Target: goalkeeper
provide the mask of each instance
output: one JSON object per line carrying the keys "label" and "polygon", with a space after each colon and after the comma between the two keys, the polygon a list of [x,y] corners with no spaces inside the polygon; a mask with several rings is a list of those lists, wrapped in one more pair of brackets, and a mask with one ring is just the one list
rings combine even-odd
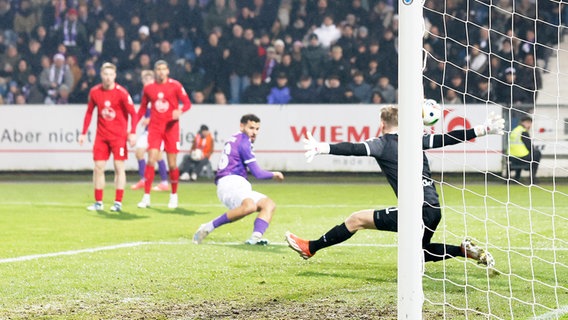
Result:
{"label": "goalkeeper", "polygon": [[[309,133],[306,142],[306,156],[309,163],[316,154],[327,154],[349,156],[370,156],[375,158],[382,171],[396,194],[398,185],[398,108],[390,106],[382,109],[380,119],[380,128],[383,135],[379,137],[370,139],[362,143],[354,143],[344,142],[335,144],[319,143]],[[459,256],[472,258],[489,267],[494,267],[494,260],[490,253],[477,246],[467,237],[460,246],[438,243],[431,243],[431,239],[441,219],[441,212],[438,195],[432,179],[428,159],[423,151],[423,158],[422,181],[424,193],[424,201],[422,209],[423,222],[425,227],[422,242],[426,262],[447,259]],[[302,258],[307,259],[313,256],[318,250],[344,242],[359,230],[368,229],[397,232],[398,223],[397,218],[398,212],[396,207],[376,210],[371,209],[354,212],[343,223],[332,228],[320,238],[316,240],[306,240],[286,231],[286,240],[291,248],[300,254]],[[459,143],[489,134],[503,134],[504,120],[500,117],[492,114],[487,120],[485,124],[466,130],[461,129],[452,131],[445,134],[426,134],[423,138],[423,150],[442,147]]]}

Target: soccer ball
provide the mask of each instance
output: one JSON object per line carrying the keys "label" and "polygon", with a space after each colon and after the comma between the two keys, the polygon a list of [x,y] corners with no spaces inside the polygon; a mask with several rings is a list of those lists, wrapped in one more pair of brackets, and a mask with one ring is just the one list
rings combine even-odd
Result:
{"label": "soccer ball", "polygon": [[191,159],[195,161],[199,161],[203,159],[203,153],[201,149],[194,149],[196,150],[192,150],[190,154]]}
{"label": "soccer ball", "polygon": [[433,126],[440,118],[442,114],[441,108],[440,106],[435,100],[431,99],[425,99],[422,105],[422,112],[423,124],[426,126]]}

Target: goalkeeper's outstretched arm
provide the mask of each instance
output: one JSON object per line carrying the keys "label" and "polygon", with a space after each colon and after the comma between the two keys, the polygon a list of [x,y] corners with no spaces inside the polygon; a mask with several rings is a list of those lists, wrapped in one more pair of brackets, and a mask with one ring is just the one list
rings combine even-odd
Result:
{"label": "goalkeeper's outstretched arm", "polygon": [[491,113],[484,124],[475,126],[474,128],[466,129],[454,130],[444,134],[433,134],[425,135],[423,139],[423,150],[446,146],[460,143],[489,134],[503,135],[504,124],[504,120],[501,116]]}

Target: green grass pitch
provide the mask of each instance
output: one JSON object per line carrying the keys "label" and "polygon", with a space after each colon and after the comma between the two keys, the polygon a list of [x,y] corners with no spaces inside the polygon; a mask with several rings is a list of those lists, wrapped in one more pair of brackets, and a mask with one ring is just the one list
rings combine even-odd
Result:
{"label": "green grass pitch", "polygon": [[[198,226],[224,212],[211,182],[185,183],[179,186],[180,209],[167,209],[168,194],[153,192],[151,209],[136,209],[142,192],[126,190],[122,213],[89,212],[84,208],[92,202],[92,186],[87,177],[78,181],[0,182],[0,319],[367,319],[397,319],[397,234],[365,230],[358,233],[344,244],[322,250],[306,262],[284,244],[284,233],[289,230],[305,238],[315,239],[356,210],[396,205],[396,197],[381,177],[375,182],[337,178],[289,179],[283,183],[253,181],[254,188],[276,200],[278,209],[265,236],[272,243],[265,247],[243,245],[252,230],[253,215],[217,229],[199,245],[191,244],[191,237]],[[465,235],[473,237],[492,252],[497,262],[498,275],[461,258],[424,265],[424,318],[473,319],[502,319],[526,319],[540,316],[568,319],[568,212],[568,186],[547,186],[542,188],[514,185],[452,182],[437,185],[444,206],[443,218],[433,241],[459,244]],[[109,209],[115,192],[107,181],[105,208]]]}

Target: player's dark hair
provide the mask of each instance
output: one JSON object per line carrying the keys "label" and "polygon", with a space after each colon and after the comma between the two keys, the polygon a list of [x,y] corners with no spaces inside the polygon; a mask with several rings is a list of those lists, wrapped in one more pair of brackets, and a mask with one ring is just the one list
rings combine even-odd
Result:
{"label": "player's dark hair", "polygon": [[531,117],[529,116],[523,116],[522,118],[521,116],[520,122],[524,122],[527,121],[531,122],[533,121]]}
{"label": "player's dark hair", "polygon": [[386,126],[393,127],[397,127],[398,125],[398,108],[394,106],[390,105],[386,107],[384,107],[381,111],[381,119],[385,124]]}
{"label": "player's dark hair", "polygon": [[156,68],[160,65],[166,65],[164,66],[169,67],[167,62],[164,60],[159,60],[154,63],[154,68]]}
{"label": "player's dark hair", "polygon": [[250,121],[259,123],[260,121],[260,120],[256,115],[252,114],[246,114],[242,116],[240,122],[242,124],[246,124]]}

